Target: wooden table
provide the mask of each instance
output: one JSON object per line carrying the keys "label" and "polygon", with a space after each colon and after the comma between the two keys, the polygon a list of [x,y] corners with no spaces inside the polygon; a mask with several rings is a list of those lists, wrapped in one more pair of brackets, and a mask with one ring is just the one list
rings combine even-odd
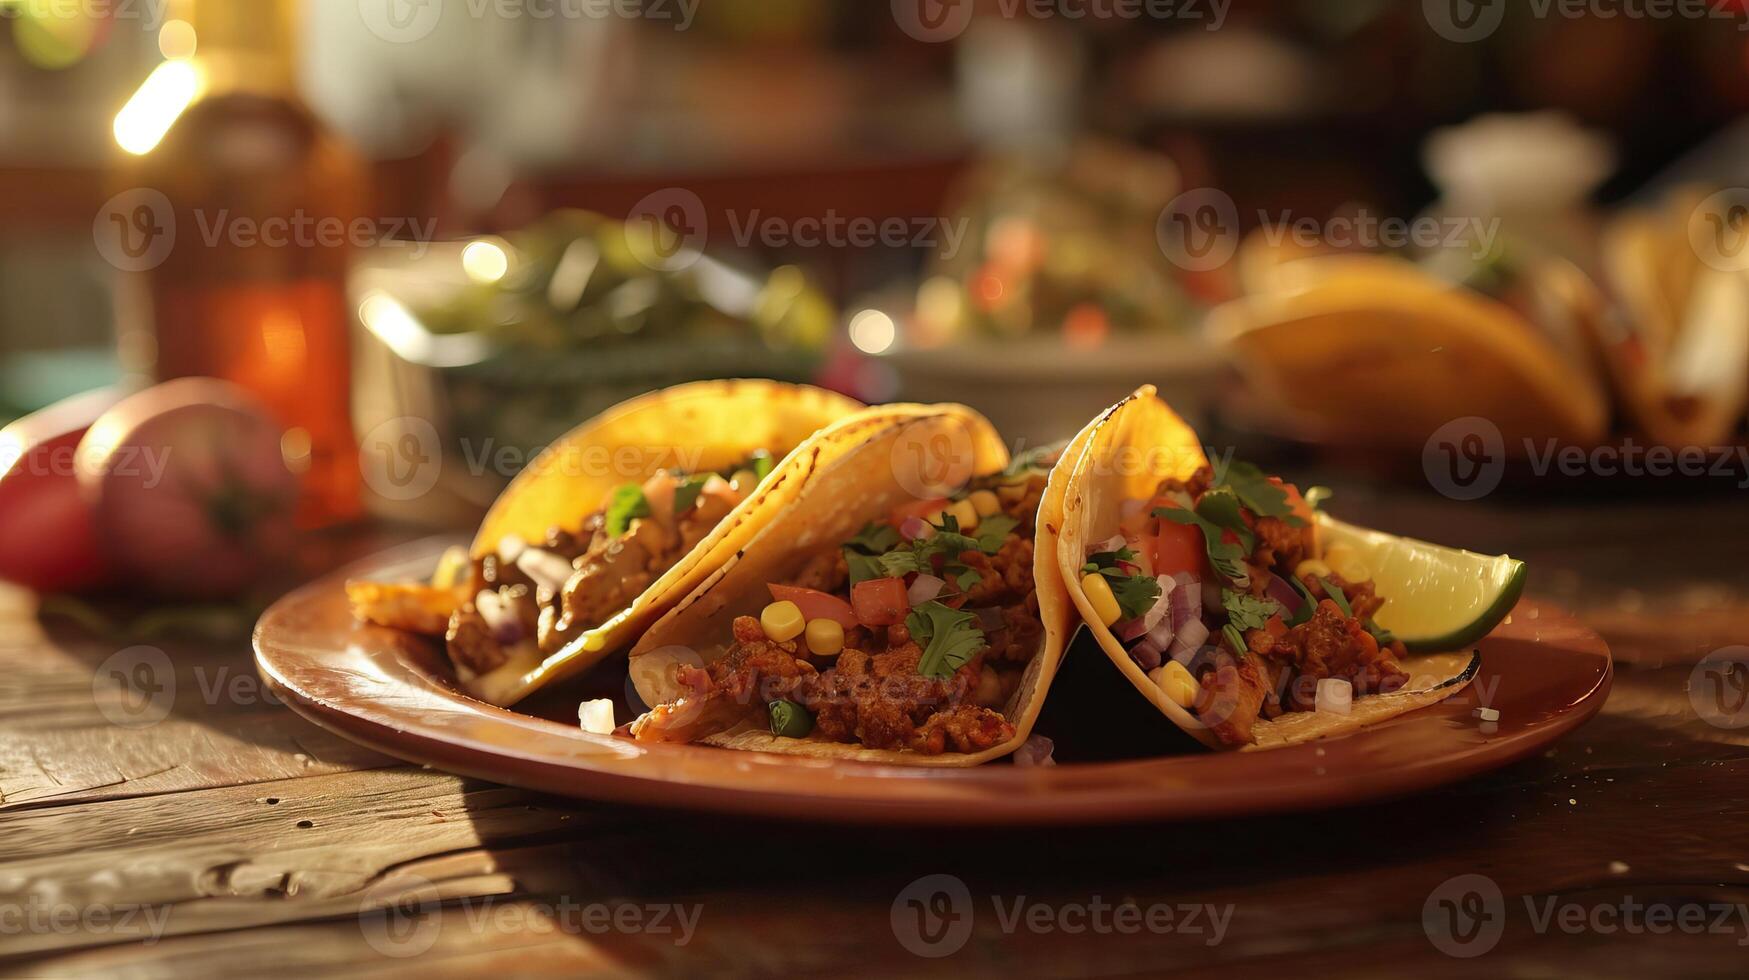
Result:
{"label": "wooden table", "polygon": [[[1749,641],[1749,523],[1740,492],[1551,502],[1533,495],[1458,505],[1424,493],[1338,485],[1337,513],[1370,514],[1381,527],[1515,553],[1532,563],[1531,593],[1574,607],[1612,642],[1620,671],[1604,713],[1544,756],[1440,792],[1366,808],[1262,819],[1072,831],[927,833],[764,824],[557,799],[402,765],[319,731],[262,695],[245,641],[154,641],[174,663],[178,690],[169,716],[144,728],[115,725],[120,684],[100,671],[122,645],[63,622],[40,625],[28,594],[0,595],[0,971],[25,975],[398,974],[442,975],[625,972],[683,975],[958,975],[967,971],[1059,975],[1249,972],[1427,976],[1729,974],[1749,965],[1749,817],[1749,730],[1708,725],[1690,705],[1690,673],[1709,652]],[[919,877],[954,875],[971,898],[970,933],[951,957],[920,958],[899,941],[893,909]],[[1480,959],[1452,958],[1436,948],[1422,913],[1447,898],[1470,910],[1451,878],[1481,874],[1500,889],[1500,904],[1480,907],[1504,932]],[[1173,931],[1093,932],[1124,902],[1176,922]],[[341,550],[375,548],[381,537],[352,535]],[[1712,929],[1681,930],[1699,911]]]}

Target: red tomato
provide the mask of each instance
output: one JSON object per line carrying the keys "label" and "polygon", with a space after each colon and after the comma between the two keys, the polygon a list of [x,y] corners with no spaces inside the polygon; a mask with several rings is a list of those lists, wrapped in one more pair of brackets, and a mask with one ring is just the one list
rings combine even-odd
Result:
{"label": "red tomato", "polygon": [[[1184,525],[1160,517],[1158,531],[1154,539],[1153,575],[1174,575],[1180,572],[1189,572],[1201,579],[1205,579],[1206,547],[1201,529],[1193,525]],[[1150,509],[1174,505],[1162,499],[1155,499]]]}
{"label": "red tomato", "polygon": [[908,591],[903,579],[890,577],[867,580],[854,584],[851,591],[851,601],[857,621],[868,626],[888,626],[902,623],[909,610]]}
{"label": "red tomato", "polygon": [[937,498],[915,501],[901,505],[894,509],[889,519],[889,523],[897,527],[910,517],[927,518],[946,508],[949,502],[946,498]]}
{"label": "red tomato", "polygon": [[858,625],[858,620],[849,603],[833,595],[809,588],[771,583],[768,587],[774,601],[792,601],[798,606],[805,620],[826,619],[835,621],[848,630]]}

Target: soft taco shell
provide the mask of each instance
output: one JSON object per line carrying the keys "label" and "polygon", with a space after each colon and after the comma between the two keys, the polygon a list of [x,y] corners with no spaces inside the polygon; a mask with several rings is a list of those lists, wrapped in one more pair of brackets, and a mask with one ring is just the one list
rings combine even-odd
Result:
{"label": "soft taco shell", "polygon": [[[712,532],[618,614],[542,660],[513,661],[464,683],[472,695],[495,704],[510,705],[539,687],[587,669],[624,644],[700,582],[711,569],[743,544],[770,515],[791,501],[816,456],[798,450],[819,438],[840,439],[875,424],[872,420],[852,421],[863,407],[852,399],[813,387],[758,380],[731,380],[693,383],[650,393],[619,405],[581,425],[549,447],[512,481],[487,513],[471,549],[475,557],[491,552],[506,534],[537,542],[554,526],[575,531],[617,485],[642,482],[660,469],[677,467],[695,472],[728,468],[761,448],[782,456],[760,488],[729,513]],[[882,417],[909,414],[906,406],[890,406]],[[829,437],[824,433],[839,421],[849,424]]]}
{"label": "soft taco shell", "polygon": [[[1059,572],[1073,605],[1104,652],[1134,688],[1176,725],[1211,748],[1230,750],[1192,713],[1168,698],[1130,657],[1117,637],[1101,623],[1079,582],[1089,543],[1105,540],[1117,532],[1124,500],[1150,498],[1162,479],[1186,479],[1206,463],[1206,455],[1195,432],[1156,395],[1153,386],[1144,386],[1096,420],[1086,449],[1074,462],[1063,506],[1058,552]],[[1407,657],[1401,662],[1412,678],[1404,691],[1355,699],[1350,716],[1299,712],[1253,723],[1254,742],[1244,750],[1280,747],[1344,733],[1441,701],[1462,689],[1473,678],[1478,658],[1470,653]]]}
{"label": "soft taco shell", "polygon": [[1447,284],[1404,263],[1381,258],[1342,256],[1293,262],[1293,279],[1304,287],[1244,298],[1215,309],[1208,320],[1212,337],[1232,351],[1254,387],[1277,409],[1309,426],[1318,437],[1350,443],[1383,443],[1419,449],[1431,434],[1456,417],[1479,416],[1497,424],[1509,449],[1549,437],[1584,445],[1596,444],[1607,428],[1608,405],[1589,369],[1506,307],[1475,292]]}
{"label": "soft taco shell", "polygon": [[[901,503],[917,499],[919,485],[952,490],[969,478],[998,472],[1008,464],[1008,453],[998,433],[982,415],[961,406],[939,405],[935,414],[891,421],[840,458],[817,466],[793,503],[763,526],[757,535],[647,632],[631,653],[632,660],[667,647],[682,646],[697,652],[707,662],[721,655],[735,616],[757,614],[770,600],[766,584],[790,579],[815,555],[832,550]],[[1041,500],[1036,530],[1034,567],[1041,620],[1046,630],[1042,648],[1032,659],[1003,714],[1016,727],[1013,740],[976,754],[950,752],[932,756],[820,740],[787,738],[771,735],[758,714],[734,729],[704,738],[704,744],[734,749],[821,758],[946,767],[971,766],[1010,754],[1028,737],[1062,656],[1073,613],[1055,565],[1057,526],[1070,461],[1085,443],[1086,433],[1064,451]],[[952,446],[957,465],[951,479],[939,479],[940,455],[917,447]]]}

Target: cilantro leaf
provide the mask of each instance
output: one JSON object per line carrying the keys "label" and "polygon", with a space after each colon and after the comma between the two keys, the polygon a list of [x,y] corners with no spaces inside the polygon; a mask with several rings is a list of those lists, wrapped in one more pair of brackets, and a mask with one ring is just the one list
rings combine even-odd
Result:
{"label": "cilantro leaf", "polygon": [[847,548],[844,551],[850,580],[852,584],[878,578],[887,577],[879,558],[854,551]]}
{"label": "cilantro leaf", "polygon": [[1305,521],[1293,513],[1285,487],[1273,482],[1257,465],[1233,460],[1215,475],[1220,488],[1229,489],[1243,505],[1259,516],[1280,518],[1292,527],[1304,527]]}
{"label": "cilantro leaf", "polygon": [[774,458],[770,452],[765,450],[758,450],[750,456],[751,467],[758,481],[763,481],[773,470],[775,463]]}
{"label": "cilantro leaf", "polygon": [[674,512],[676,516],[684,515],[693,508],[703,488],[714,474],[698,474],[686,477],[677,485],[674,496]]}
{"label": "cilantro leaf", "polygon": [[619,537],[629,529],[632,520],[650,516],[651,512],[648,501],[637,484],[623,484],[613,491],[604,512],[604,528],[611,537]]}
{"label": "cilantro leaf", "polygon": [[1136,619],[1149,611],[1161,596],[1161,588],[1157,579],[1140,573],[1115,576],[1106,571],[1108,579],[1124,620]]}
{"label": "cilantro leaf", "polygon": [[1338,607],[1345,616],[1352,618],[1353,612],[1348,600],[1343,591],[1327,578],[1319,577],[1318,580],[1327,595]]}
{"label": "cilantro leaf", "polygon": [[1369,618],[1363,625],[1367,631],[1381,647],[1390,647],[1396,640],[1393,632],[1379,625],[1373,620]]}
{"label": "cilantro leaf", "polygon": [[1180,524],[1199,527],[1203,533],[1207,555],[1215,572],[1240,588],[1248,587],[1250,579],[1245,559],[1251,549],[1244,546],[1243,540],[1228,542],[1224,535],[1225,529],[1197,512],[1178,507],[1163,507],[1153,510],[1153,515]]}
{"label": "cilantro leaf", "polygon": [[1117,570],[1120,563],[1136,564],[1137,556],[1133,550],[1126,546],[1115,551],[1099,552],[1090,554],[1084,572],[1099,572],[1103,573],[1109,570]]}
{"label": "cilantro leaf", "polygon": [[1280,603],[1270,598],[1258,597],[1225,589],[1222,592],[1222,602],[1231,624],[1242,631],[1264,628],[1270,618],[1285,612]]}
{"label": "cilantro leaf", "polygon": [[986,645],[985,636],[976,625],[977,617],[971,612],[956,610],[936,601],[929,601],[916,606],[905,621],[913,640],[925,648],[917,668],[921,675],[936,679],[947,679],[969,662],[974,654]]}
{"label": "cilantro leaf", "polygon": [[880,523],[870,523],[846,543],[845,547],[855,549],[866,555],[879,555],[891,550],[898,545],[900,538],[899,532],[891,525]]}
{"label": "cilantro leaf", "polygon": [[1317,600],[1301,580],[1294,576],[1286,576],[1287,580],[1295,589],[1303,599],[1300,609],[1288,621],[1288,626],[1298,626],[1310,620],[1318,604]]}
{"label": "cilantro leaf", "polygon": [[985,553],[993,555],[999,552],[1007,537],[1020,523],[1017,519],[1001,514],[994,514],[982,519],[975,532],[976,547]]}

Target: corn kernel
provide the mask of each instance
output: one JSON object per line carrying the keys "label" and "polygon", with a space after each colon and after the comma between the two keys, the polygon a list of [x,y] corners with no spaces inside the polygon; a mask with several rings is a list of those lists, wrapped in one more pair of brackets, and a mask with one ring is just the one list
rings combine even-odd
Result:
{"label": "corn kernel", "polygon": [[831,619],[815,619],[807,623],[805,629],[805,639],[808,650],[813,654],[821,656],[836,655],[842,651],[844,644],[844,632],[841,623]]}
{"label": "corn kernel", "polygon": [[1082,588],[1095,614],[1103,626],[1109,627],[1116,623],[1121,615],[1121,610],[1108,582],[1102,574],[1089,572],[1082,580]]}
{"label": "corn kernel", "polygon": [[802,634],[805,627],[804,619],[798,606],[792,601],[785,600],[771,603],[763,609],[760,619],[762,629],[770,640],[781,642],[791,640]]}
{"label": "corn kernel", "polygon": [[967,497],[980,517],[987,517],[999,513],[1001,509],[1001,502],[995,493],[989,490],[976,490]]}
{"label": "corn kernel", "polygon": [[1352,584],[1368,581],[1372,578],[1371,569],[1357,558],[1347,558],[1349,559],[1331,565],[1332,569],[1345,581]]}
{"label": "corn kernel", "polygon": [[1195,702],[1198,686],[1194,678],[1182,664],[1176,661],[1169,660],[1148,674],[1150,678],[1169,700],[1183,708],[1191,708]]}
{"label": "corn kernel", "polygon": [[1327,577],[1332,573],[1329,565],[1322,561],[1314,559],[1308,559],[1299,563],[1294,570],[1295,577],[1303,580],[1308,577]]}
{"label": "corn kernel", "polygon": [[744,497],[752,491],[759,481],[757,474],[753,471],[748,469],[741,469],[732,474],[730,481],[732,488],[739,494]]}
{"label": "corn kernel", "polygon": [[951,504],[945,512],[956,519],[960,532],[968,533],[978,527],[980,516],[974,505],[968,500],[962,500]]}

